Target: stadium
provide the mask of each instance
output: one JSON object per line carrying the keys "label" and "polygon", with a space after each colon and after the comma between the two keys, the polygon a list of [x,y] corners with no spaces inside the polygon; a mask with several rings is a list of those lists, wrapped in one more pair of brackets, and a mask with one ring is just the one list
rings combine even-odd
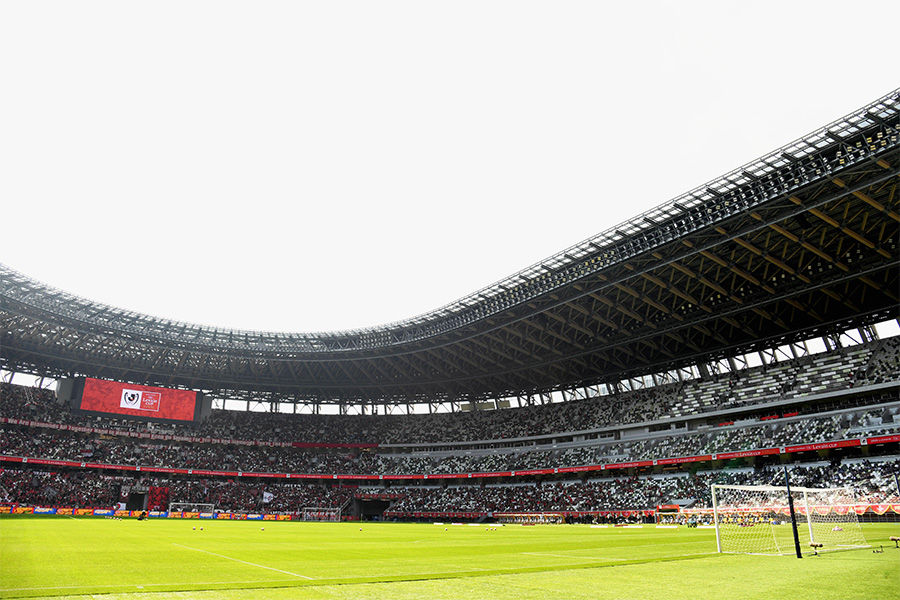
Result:
{"label": "stadium", "polygon": [[[843,491],[799,512],[822,515],[829,532],[862,527],[867,539],[849,545],[889,553],[900,519],[900,367],[898,242],[900,223],[900,89],[752,162],[438,310],[387,326],[317,334],[234,330],[167,320],[89,301],[0,265],[0,365],[2,369],[0,507],[7,539],[16,539],[16,526],[62,517],[191,524],[191,531],[264,522],[270,529],[314,523],[356,532],[356,524],[397,532],[407,523],[442,533],[544,531],[577,526],[579,531],[703,527],[740,521],[742,535],[786,515],[784,499],[740,499],[743,513],[715,514],[714,485],[736,490],[766,485]],[[307,586],[317,579],[290,568],[191,546],[194,550],[279,572],[236,584],[162,583],[159,591]],[[12,546],[4,543],[4,597],[106,592],[94,579],[52,593],[32,580],[7,585]],[[375,582],[474,577],[483,566],[430,574],[386,570]],[[555,550],[562,563],[498,568],[491,575],[569,569],[576,554]],[[806,538],[801,551],[807,556],[845,544]],[[738,539],[725,552],[770,554]],[[11,383],[17,373],[36,377],[33,387]],[[771,554],[793,554],[790,534]],[[896,580],[896,553],[888,576]]]}

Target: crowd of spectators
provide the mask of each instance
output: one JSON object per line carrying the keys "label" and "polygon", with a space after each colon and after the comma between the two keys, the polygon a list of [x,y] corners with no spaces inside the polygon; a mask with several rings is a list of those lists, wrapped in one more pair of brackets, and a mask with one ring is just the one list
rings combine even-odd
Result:
{"label": "crowd of spectators", "polygon": [[[406,488],[403,497],[391,506],[390,514],[410,514],[424,512],[528,512],[649,510],[661,505],[674,503],[693,508],[711,508],[711,484],[738,485],[784,485],[780,469],[743,469],[732,471],[725,470],[681,475],[616,478],[578,482],[558,482],[476,487],[470,486],[422,488]],[[900,471],[900,460],[878,463],[867,462],[794,467],[790,469],[791,485],[813,487],[851,487],[855,499],[860,503],[898,503],[900,495],[892,474]]]}
{"label": "crowd of spectators", "polygon": [[858,346],[723,375],[716,375],[646,388],[564,402],[503,409],[421,415],[314,415],[215,410],[205,422],[196,426],[151,425],[146,423],[76,414],[57,403],[52,391],[0,384],[0,416],[38,421],[111,429],[124,433],[167,430],[181,435],[256,441],[397,445],[506,440],[556,435],[636,424],[755,405],[876,383],[900,380],[900,336]]}
{"label": "crowd of spectators", "polygon": [[[346,509],[355,495],[389,492],[393,500],[387,515],[408,515],[419,512],[469,513],[646,510],[667,503],[696,508],[711,507],[710,485],[714,483],[744,485],[783,485],[782,468],[744,469],[598,479],[583,481],[555,481],[497,485],[403,486],[364,488],[316,483],[252,482],[236,480],[190,479],[181,480],[142,476],[113,476],[99,472],[61,472],[9,469],[0,472],[0,501],[26,505],[113,508],[119,503],[121,487],[166,487],[168,502],[214,505],[216,511],[296,514],[309,507]],[[791,466],[791,485],[811,487],[850,487],[858,503],[900,503],[900,496],[894,476],[900,469],[900,458],[892,461],[874,462],[865,461]]]}
{"label": "crowd of spectators", "polygon": [[484,473],[604,464],[684,456],[694,456],[832,441],[861,433],[900,432],[900,421],[893,417],[900,409],[899,405],[893,409],[878,409],[812,418],[797,418],[791,421],[774,421],[762,424],[721,427],[702,432],[669,433],[632,441],[584,442],[588,444],[561,450],[538,446],[466,451],[379,453],[376,449],[245,446],[241,445],[195,443],[102,435],[8,424],[0,426],[0,455],[113,465],[271,473],[336,474],[354,475]]}
{"label": "crowd of spectators", "polygon": [[[706,428],[654,429],[650,425],[665,418],[747,403],[763,406],[770,400],[900,379],[900,337],[806,359],[808,377],[798,362],[744,371],[739,382],[733,376],[695,380],[569,402],[499,410],[427,415],[381,416],[292,415],[217,410],[200,426],[177,426],[82,415],[58,403],[51,390],[0,383],[0,417],[91,428],[89,432],[0,422],[0,455],[113,465],[267,473],[390,475],[485,473],[581,466],[722,453],[900,433],[900,403],[890,398],[876,408],[852,407],[821,416],[813,414],[762,422],[751,420]],[[748,469],[705,473],[629,476],[601,480],[525,482],[498,484],[391,487],[393,513],[434,512],[507,512],[637,510],[675,501],[707,506],[710,483],[770,483],[777,473]],[[324,479],[302,484],[270,479],[169,477],[110,475],[110,471],[29,469],[10,462],[0,464],[0,500],[34,506],[111,507],[119,501],[122,485],[165,486],[167,501],[212,504],[219,510],[294,513],[311,506],[343,508],[353,499],[354,490]],[[900,467],[900,462],[874,464],[848,462],[794,469],[798,486],[855,485],[859,499],[900,502],[892,474]],[[340,443],[348,446],[333,448],[236,444],[226,440]],[[463,448],[416,448],[416,444],[490,440],[500,442],[524,437],[522,444],[489,443]],[[147,432],[225,439],[216,443],[136,437]],[[598,436],[561,435],[606,427]],[[625,426],[633,426],[628,438],[617,439]],[[378,444],[375,448],[349,447],[357,443]],[[573,440],[554,446],[556,436]]]}
{"label": "crowd of spectators", "polygon": [[132,478],[102,475],[92,471],[68,471],[54,472],[18,469],[0,469],[0,502],[34,506],[54,507],[59,506],[83,508],[111,508],[117,504],[121,484]]}
{"label": "crowd of spectators", "polygon": [[310,484],[264,483],[249,483],[236,481],[204,479],[200,480],[176,481],[170,484],[168,497],[170,502],[198,504],[211,504],[215,506],[215,510],[223,512],[265,512],[287,514],[300,513],[305,507],[343,508],[352,497],[354,489],[342,486],[329,486]]}

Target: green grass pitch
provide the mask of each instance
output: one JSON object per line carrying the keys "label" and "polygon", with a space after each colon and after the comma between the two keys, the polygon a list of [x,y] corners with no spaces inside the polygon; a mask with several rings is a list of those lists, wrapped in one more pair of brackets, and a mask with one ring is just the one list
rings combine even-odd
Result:
{"label": "green grass pitch", "polygon": [[702,529],[612,528],[600,529],[582,525],[508,526],[503,527],[420,524],[161,520],[5,516],[0,519],[0,598],[125,599],[179,598],[185,600],[304,599],[547,599],[649,598],[682,599],[900,599],[900,551],[888,537],[900,535],[900,524],[866,524],[863,531],[872,548],[802,558],[716,554],[714,531]]}

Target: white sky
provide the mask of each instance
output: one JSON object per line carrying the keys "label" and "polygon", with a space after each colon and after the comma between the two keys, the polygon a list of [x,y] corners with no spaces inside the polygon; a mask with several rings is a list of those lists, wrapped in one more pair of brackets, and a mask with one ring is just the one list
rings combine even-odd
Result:
{"label": "white sky", "polygon": [[900,6],[895,2],[706,2],[354,1],[3,2],[0,10],[0,262],[46,283],[95,300],[173,319],[246,329],[324,331],[377,325],[415,316],[454,301],[792,141],[899,87],[896,32]]}

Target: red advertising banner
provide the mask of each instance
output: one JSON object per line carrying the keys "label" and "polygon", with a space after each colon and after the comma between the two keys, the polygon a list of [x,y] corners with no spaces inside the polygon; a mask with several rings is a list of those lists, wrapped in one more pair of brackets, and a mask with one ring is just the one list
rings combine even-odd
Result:
{"label": "red advertising banner", "polygon": [[531,470],[527,470],[515,471],[515,476],[523,476],[551,474],[555,473],[553,469],[533,469]]}
{"label": "red advertising banner", "polygon": [[74,466],[75,463],[68,461],[53,460],[36,458],[29,458],[27,462],[34,464],[50,466]]}
{"label": "red advertising banner", "polygon": [[377,448],[379,444],[373,443],[325,443],[303,442],[291,442],[287,444],[294,447],[307,448]]}
{"label": "red advertising banner", "polygon": [[860,439],[852,439],[848,440],[839,440],[841,441],[797,445],[784,447],[786,453],[812,451],[848,447],[853,447],[861,445]]}
{"label": "red advertising banner", "polygon": [[712,459],[711,455],[703,455],[699,456],[693,456],[659,459],[655,461],[657,465],[678,464],[697,462],[706,462]]}
{"label": "red advertising banner", "polygon": [[768,449],[751,450],[747,451],[721,453],[711,456],[715,459],[722,460],[737,458],[780,454],[780,448],[766,448]]}
{"label": "red advertising banner", "polygon": [[[138,467],[134,470],[139,470],[147,472],[158,473],[183,474],[188,474],[190,470],[186,469],[181,469],[165,467]],[[111,468],[118,468],[116,467],[108,467]]]}
{"label": "red advertising banner", "polygon": [[193,391],[162,388],[95,379],[86,377],[80,406],[81,410],[156,419],[187,421],[194,421],[197,397],[197,393]]}
{"label": "red advertising banner", "polygon": [[620,463],[616,463],[606,464],[605,467],[607,469],[614,469],[629,468],[638,467],[653,466],[653,460],[645,460],[643,461],[637,461]]}
{"label": "red advertising banner", "polygon": [[603,465],[583,465],[585,466],[567,467],[561,467],[555,470],[560,473],[568,473],[585,472],[599,470],[603,470]]}
{"label": "red advertising banner", "polygon": [[883,436],[868,437],[866,441],[868,445],[878,444],[883,443],[896,442],[900,441],[900,435],[885,435]]}

